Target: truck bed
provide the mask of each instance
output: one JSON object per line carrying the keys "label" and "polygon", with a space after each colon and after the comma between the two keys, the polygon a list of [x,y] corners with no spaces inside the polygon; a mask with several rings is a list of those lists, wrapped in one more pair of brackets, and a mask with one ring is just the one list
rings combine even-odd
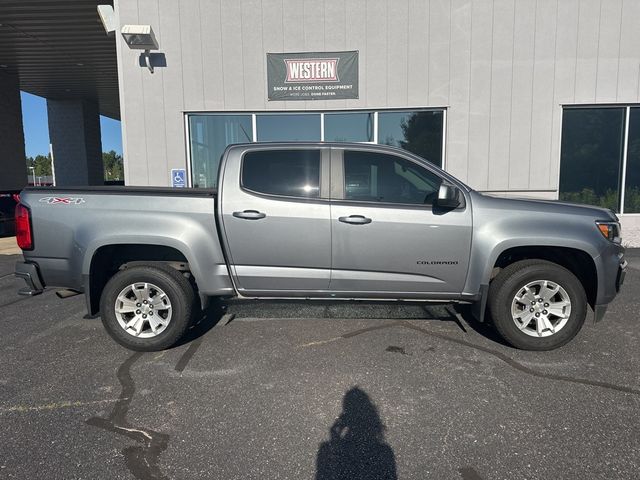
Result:
{"label": "truck bed", "polygon": [[76,193],[80,192],[94,194],[121,195],[149,195],[172,196],[196,196],[215,197],[217,194],[217,189],[156,187],[140,186],[109,186],[77,187],[73,186],[65,187],[60,186],[58,187],[26,187],[23,192],[46,193],[50,192],[58,194],[67,192],[70,193]]}

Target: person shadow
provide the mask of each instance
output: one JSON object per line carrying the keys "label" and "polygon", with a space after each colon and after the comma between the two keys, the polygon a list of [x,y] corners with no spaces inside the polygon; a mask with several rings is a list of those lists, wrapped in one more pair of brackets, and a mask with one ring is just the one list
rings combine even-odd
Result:
{"label": "person shadow", "polygon": [[356,386],[346,393],[343,399],[343,410],[329,430],[330,439],[322,443],[318,451],[316,462],[316,480],[397,480],[395,455],[392,448],[386,442],[384,436],[385,427],[379,415],[378,410],[365,391]]}

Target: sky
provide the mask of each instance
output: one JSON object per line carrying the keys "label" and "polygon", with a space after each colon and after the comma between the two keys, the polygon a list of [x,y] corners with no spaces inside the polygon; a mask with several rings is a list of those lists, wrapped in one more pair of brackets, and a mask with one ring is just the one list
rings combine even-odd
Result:
{"label": "sky", "polygon": [[[22,108],[26,155],[28,157],[34,157],[37,155],[47,155],[49,151],[49,138],[46,99],[21,91]],[[122,155],[122,147],[120,121],[114,120],[106,117],[100,116],[102,147],[103,151],[115,150],[118,154]]]}

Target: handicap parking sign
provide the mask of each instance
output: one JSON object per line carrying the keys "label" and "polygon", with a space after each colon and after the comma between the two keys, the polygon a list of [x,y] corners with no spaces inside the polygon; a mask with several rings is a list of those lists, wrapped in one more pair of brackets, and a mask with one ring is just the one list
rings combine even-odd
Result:
{"label": "handicap parking sign", "polygon": [[172,187],[181,188],[186,188],[186,169],[171,169],[171,177]]}

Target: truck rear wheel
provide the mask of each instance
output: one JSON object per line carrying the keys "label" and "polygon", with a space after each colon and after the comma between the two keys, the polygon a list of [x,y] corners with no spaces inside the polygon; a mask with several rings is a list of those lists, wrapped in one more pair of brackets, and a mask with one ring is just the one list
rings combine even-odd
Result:
{"label": "truck rear wheel", "polygon": [[102,322],[110,336],[120,344],[130,349],[140,351],[153,351],[165,349],[172,346],[182,337],[189,326],[195,301],[195,293],[192,286],[182,274],[170,267],[150,266],[138,266],[123,270],[115,274],[107,283],[102,293],[100,304]]}
{"label": "truck rear wheel", "polygon": [[573,273],[561,266],[544,260],[523,260],[512,264],[503,269],[491,283],[489,291],[489,308],[494,325],[502,337],[514,347],[527,350],[552,350],[569,342],[580,330],[585,320],[587,305],[586,295],[583,286]]}

